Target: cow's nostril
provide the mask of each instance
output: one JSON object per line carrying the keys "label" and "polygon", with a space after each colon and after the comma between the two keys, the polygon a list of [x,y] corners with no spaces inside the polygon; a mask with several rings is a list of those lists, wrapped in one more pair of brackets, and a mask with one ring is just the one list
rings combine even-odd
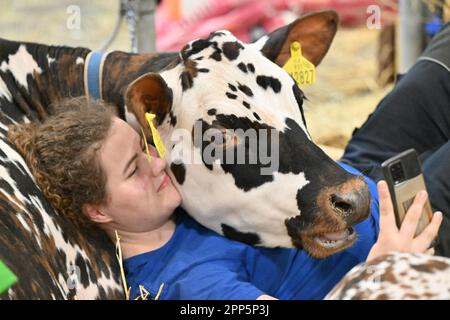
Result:
{"label": "cow's nostril", "polygon": [[353,210],[353,205],[338,195],[334,194],[333,194],[330,199],[332,208],[338,213],[345,215],[346,215],[350,214]]}

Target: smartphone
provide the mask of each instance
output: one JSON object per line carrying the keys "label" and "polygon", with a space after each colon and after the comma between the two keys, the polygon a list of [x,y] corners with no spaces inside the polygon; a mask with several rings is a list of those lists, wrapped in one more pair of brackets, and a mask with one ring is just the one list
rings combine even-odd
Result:
{"label": "smartphone", "polygon": [[[412,204],[417,193],[421,190],[426,190],[425,182],[422,174],[421,165],[417,153],[414,149],[409,149],[389,159],[382,163],[383,174],[388,186],[393,204],[397,226],[400,228],[407,211]],[[430,222],[432,218],[432,211],[430,203],[427,199],[418,224],[415,235],[420,234]],[[437,244],[434,240],[432,245]]]}

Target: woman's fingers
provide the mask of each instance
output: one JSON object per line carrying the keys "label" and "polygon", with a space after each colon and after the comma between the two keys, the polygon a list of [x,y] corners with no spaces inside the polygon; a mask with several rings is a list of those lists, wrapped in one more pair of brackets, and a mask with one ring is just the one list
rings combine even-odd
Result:
{"label": "woman's fingers", "polygon": [[416,237],[413,244],[417,250],[414,252],[423,252],[429,248],[431,243],[436,237],[438,233],[443,217],[441,212],[434,212],[433,216],[431,221],[421,234]]}
{"label": "woman's fingers", "polygon": [[419,220],[423,210],[423,208],[427,198],[427,193],[422,190],[416,196],[413,203],[408,210],[402,223],[400,230],[400,234],[407,239],[413,239],[416,231]]}
{"label": "woman's fingers", "polygon": [[435,253],[435,252],[434,248],[431,248],[427,250],[426,253],[426,254],[430,255],[434,255]]}
{"label": "woman's fingers", "polygon": [[388,234],[394,232],[398,232],[398,229],[396,225],[393,206],[387,184],[385,181],[379,181],[377,185],[378,190],[379,194],[380,214],[380,233],[385,232]]}

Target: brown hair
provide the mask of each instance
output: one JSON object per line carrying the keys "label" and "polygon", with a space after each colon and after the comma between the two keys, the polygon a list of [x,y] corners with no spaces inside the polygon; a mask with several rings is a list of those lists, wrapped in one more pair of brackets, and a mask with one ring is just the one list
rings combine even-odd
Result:
{"label": "brown hair", "polygon": [[51,107],[53,114],[41,123],[28,123],[9,126],[8,138],[15,146],[25,159],[37,183],[51,203],[53,207],[78,226],[85,227],[92,227],[95,225],[80,211],[84,203],[103,204],[107,202],[106,183],[106,176],[100,164],[97,153],[106,137],[111,126],[114,113],[112,107],[103,102],[89,100],[81,97],[65,100]]}

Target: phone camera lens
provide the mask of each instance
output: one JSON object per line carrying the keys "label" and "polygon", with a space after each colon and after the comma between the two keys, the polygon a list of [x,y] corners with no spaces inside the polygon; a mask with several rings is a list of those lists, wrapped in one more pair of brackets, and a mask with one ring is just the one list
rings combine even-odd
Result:
{"label": "phone camera lens", "polygon": [[403,181],[404,181],[404,173],[403,168],[401,162],[397,162],[392,165],[390,169],[393,180],[395,184],[399,183]]}

